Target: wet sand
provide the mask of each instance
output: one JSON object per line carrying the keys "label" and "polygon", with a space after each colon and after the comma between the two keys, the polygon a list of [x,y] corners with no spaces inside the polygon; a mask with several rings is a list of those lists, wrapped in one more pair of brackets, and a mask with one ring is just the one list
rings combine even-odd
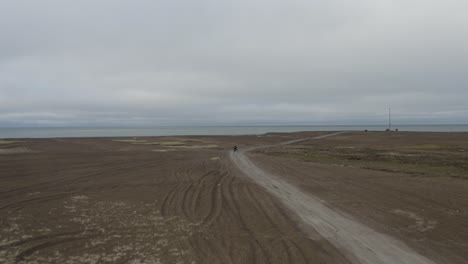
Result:
{"label": "wet sand", "polygon": [[[230,149],[235,143],[243,150],[257,146],[272,145],[282,142],[327,134],[327,132],[304,132],[270,134],[258,136],[139,137],[135,138],[79,138],[2,140],[0,146],[0,262],[11,263],[288,263],[365,263],[365,257],[311,225],[279,196],[273,193],[283,186],[268,188],[252,178],[253,173],[243,170],[232,159]],[[279,146],[245,153],[246,157],[258,168],[324,206],[330,212],[344,216],[372,231],[397,241],[429,263],[466,263],[468,259],[468,210],[468,180],[462,177],[421,175],[352,166],[338,166],[334,163],[299,159],[295,156],[273,155],[269,152],[291,153],[292,149],[313,147],[340,139],[371,146],[377,144],[384,133],[353,133],[349,134]],[[401,141],[434,144],[434,137],[440,138],[447,137],[447,143],[465,148],[468,137],[467,133],[400,133]],[[361,142],[361,136],[377,140]],[[341,225],[337,233],[348,231]],[[389,259],[385,263],[396,263]]]}

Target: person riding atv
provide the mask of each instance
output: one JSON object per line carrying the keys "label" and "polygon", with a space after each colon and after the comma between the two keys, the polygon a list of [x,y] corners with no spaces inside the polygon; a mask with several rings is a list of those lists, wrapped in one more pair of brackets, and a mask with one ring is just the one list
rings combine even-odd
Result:
{"label": "person riding atv", "polygon": [[233,148],[233,152],[237,152],[238,151],[238,147],[235,145]]}

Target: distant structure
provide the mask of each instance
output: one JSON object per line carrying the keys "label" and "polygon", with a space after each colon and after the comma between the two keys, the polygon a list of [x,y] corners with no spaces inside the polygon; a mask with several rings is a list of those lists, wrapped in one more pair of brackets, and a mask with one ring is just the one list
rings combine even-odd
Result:
{"label": "distant structure", "polygon": [[[392,131],[392,122],[391,113],[391,109],[389,106],[388,115],[388,128],[384,131]],[[398,132],[399,131],[398,128],[395,128],[395,132]]]}
{"label": "distant structure", "polygon": [[391,130],[391,108],[389,108],[389,130]]}
{"label": "distant structure", "polygon": [[389,106],[388,117],[388,129],[387,127],[386,131],[391,131],[391,109]]}

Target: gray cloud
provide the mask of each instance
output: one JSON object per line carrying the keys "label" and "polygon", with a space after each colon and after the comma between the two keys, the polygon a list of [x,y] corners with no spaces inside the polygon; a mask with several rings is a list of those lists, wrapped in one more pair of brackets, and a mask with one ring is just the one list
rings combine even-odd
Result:
{"label": "gray cloud", "polygon": [[468,96],[468,18],[465,14],[468,2],[455,0],[371,0],[215,1],[211,0],[191,1],[138,1],[108,0],[94,1],[46,0],[42,1],[17,0],[0,2],[0,126],[21,125],[172,125],[286,124],[372,124],[385,123],[387,107],[391,104],[397,123],[468,123],[468,108],[465,101]]}

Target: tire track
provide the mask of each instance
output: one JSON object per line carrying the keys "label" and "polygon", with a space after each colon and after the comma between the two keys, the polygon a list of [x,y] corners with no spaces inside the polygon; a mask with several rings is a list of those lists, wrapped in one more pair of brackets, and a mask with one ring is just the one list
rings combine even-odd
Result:
{"label": "tire track", "polygon": [[8,210],[15,211],[25,207],[37,204],[43,203],[49,201],[58,199],[62,198],[71,194],[72,193],[58,193],[60,194],[55,194],[44,196],[27,199],[12,203],[0,207],[0,211],[4,210]]}
{"label": "tire track", "polygon": [[235,189],[233,183],[234,182],[236,178],[230,173],[229,174],[230,179],[229,181],[226,188],[222,189],[224,190],[224,198],[226,201],[227,206],[229,210],[228,211],[231,215],[232,218],[237,218],[239,221],[239,223],[242,228],[241,229],[248,231],[248,227],[242,215],[239,202],[240,198],[238,192],[239,192],[242,185],[236,187]]}
{"label": "tire track", "polygon": [[[248,201],[250,205],[254,202],[256,204],[253,208],[262,215],[266,214],[261,210],[257,204],[257,199],[255,199],[252,195],[248,196],[249,183],[244,183],[236,188],[235,189],[233,183],[236,179],[234,175],[228,174],[231,176],[229,180],[228,186],[225,190],[225,197],[230,197],[226,201],[230,208],[233,208],[234,210],[232,215],[238,219],[243,230],[247,233],[248,241],[245,241],[249,244],[251,263],[271,263],[271,260],[269,254],[265,248],[266,246],[258,235],[258,231],[255,226],[251,227],[254,223],[247,220],[254,220],[247,217],[247,219],[244,215],[241,208],[242,204],[241,201]],[[267,220],[271,223],[271,218]]]}
{"label": "tire track", "polygon": [[[194,171],[195,166],[191,166],[190,168],[186,168],[182,167],[173,172],[169,180],[177,183],[173,184],[174,186],[171,190],[166,193],[161,202],[160,211],[163,216],[167,216],[171,214],[171,211],[175,211],[186,217],[190,219],[191,213],[186,211],[184,206],[184,202],[187,197],[192,185],[190,182],[187,187],[187,179],[179,179],[184,175],[189,175],[191,171]],[[181,192],[178,190],[184,188]]]}
{"label": "tire track", "polygon": [[[260,259],[263,260],[264,263],[271,263],[270,257],[267,251],[257,237],[254,236],[254,242],[255,246],[253,247],[255,254],[255,258],[256,264],[258,261],[256,260]],[[257,256],[258,255],[260,256],[260,258]],[[258,254],[259,252],[261,254]]]}
{"label": "tire track", "polygon": [[[148,168],[157,165],[151,162],[140,163],[136,165],[132,164],[126,164],[118,163],[114,162],[102,163],[87,163],[84,165],[75,165],[74,167],[70,167],[64,170],[52,172],[56,179],[48,181],[33,184],[0,192],[1,195],[5,198],[17,196],[19,192],[26,192],[29,190],[60,187],[60,186],[77,184],[85,182],[103,174],[112,175],[120,173],[124,170],[130,170],[135,169]],[[104,166],[113,168],[106,170],[89,172],[90,169],[102,167]],[[82,169],[86,171],[81,171]]]}
{"label": "tire track", "polygon": [[[257,231],[256,227],[250,227],[248,221],[242,220],[243,221],[250,238],[252,238],[248,240],[251,241],[251,246],[253,253],[253,257],[255,261],[254,263],[257,263],[261,261],[265,263],[271,263],[269,254],[268,253],[260,236],[257,235]],[[255,203],[254,207],[256,211],[261,213],[261,215],[265,216],[265,214],[257,205],[257,201],[253,196],[249,194],[250,187],[247,185],[241,187],[238,193],[242,192],[242,197],[251,203]],[[271,219],[266,215],[267,221],[271,223]]]}
{"label": "tire track", "polygon": [[207,225],[211,225],[216,219],[220,214],[222,208],[223,200],[222,194],[223,184],[222,184],[227,178],[228,177],[224,177],[229,173],[227,171],[222,173],[218,176],[218,178],[214,183],[211,190],[210,209],[208,215],[203,219],[202,224]]}
{"label": "tire track", "polygon": [[191,208],[189,204],[191,204],[190,199],[191,197],[193,200],[194,186],[195,185],[191,184],[184,190],[184,192],[182,196],[182,207],[184,216],[188,219],[192,221],[196,220],[195,219],[195,215],[192,213],[194,212]]}
{"label": "tire track", "polygon": [[89,235],[87,236],[75,237],[71,237],[58,240],[54,241],[47,241],[37,245],[29,248],[19,253],[15,258],[15,263],[19,263],[21,262],[27,257],[33,254],[38,251],[42,250],[55,246],[65,243],[78,241],[79,240],[88,239],[99,236],[97,235]]}
{"label": "tire track", "polygon": [[256,198],[252,192],[250,186],[246,186],[244,189],[246,197],[248,197],[248,200],[252,201],[254,207],[256,207],[257,211],[259,211],[262,215],[268,221],[269,225],[280,231],[280,229],[278,229],[278,225],[276,224],[274,219],[272,219],[272,216],[263,208],[265,207],[258,203],[259,199]]}
{"label": "tire track", "polygon": [[251,263],[259,263],[259,259],[257,256],[257,248],[259,248],[264,252],[263,248],[256,239],[255,234],[249,226],[242,213],[240,201],[241,201],[241,197],[245,199],[245,195],[240,195],[240,193],[244,187],[244,185],[237,186],[237,189],[232,183],[237,179],[229,172],[229,181],[226,188],[224,188],[224,198],[230,210],[227,210],[231,213],[231,217],[239,219],[239,224],[242,230],[246,232],[249,238],[246,242],[248,245],[248,254],[250,257]]}
{"label": "tire track", "polygon": [[198,220],[199,219],[203,218],[200,213],[200,205],[201,195],[206,186],[205,185],[205,181],[212,175],[217,173],[217,171],[216,170],[212,170],[207,173],[203,174],[196,184],[195,185],[191,201],[189,207],[190,205],[190,209],[192,216],[193,214],[193,218]]}
{"label": "tire track", "polygon": [[160,211],[163,216],[168,216],[170,212],[169,210],[171,209],[170,205],[176,193],[176,191],[179,187],[181,185],[175,185],[171,190],[167,192],[163,199],[161,203]]}
{"label": "tire track", "polygon": [[0,245],[0,250],[4,250],[24,245],[25,244],[46,239],[52,239],[61,237],[68,236],[76,235],[82,233],[81,231],[75,231],[73,232],[64,232],[51,235],[44,235],[36,236],[31,238],[23,239],[11,242],[7,244]]}
{"label": "tire track", "polygon": [[307,258],[305,254],[301,248],[293,241],[288,239],[289,240],[286,240],[292,248],[294,248],[295,251],[299,253],[298,254],[294,254],[295,256],[299,255],[301,257],[302,261],[302,263],[307,263]]}
{"label": "tire track", "polygon": [[[175,186],[163,197],[160,208],[161,213],[166,216],[175,213],[193,222],[200,221],[205,225],[209,225],[214,222],[221,212],[222,206],[222,198],[220,194],[224,184],[223,182],[226,178],[227,171],[220,166],[211,169],[204,161],[203,163],[181,168],[174,172],[171,181],[175,179]],[[202,205],[201,201],[204,195],[208,191],[210,199]],[[201,172],[205,172],[200,176],[195,176]],[[205,214],[203,209],[208,209]]]}

